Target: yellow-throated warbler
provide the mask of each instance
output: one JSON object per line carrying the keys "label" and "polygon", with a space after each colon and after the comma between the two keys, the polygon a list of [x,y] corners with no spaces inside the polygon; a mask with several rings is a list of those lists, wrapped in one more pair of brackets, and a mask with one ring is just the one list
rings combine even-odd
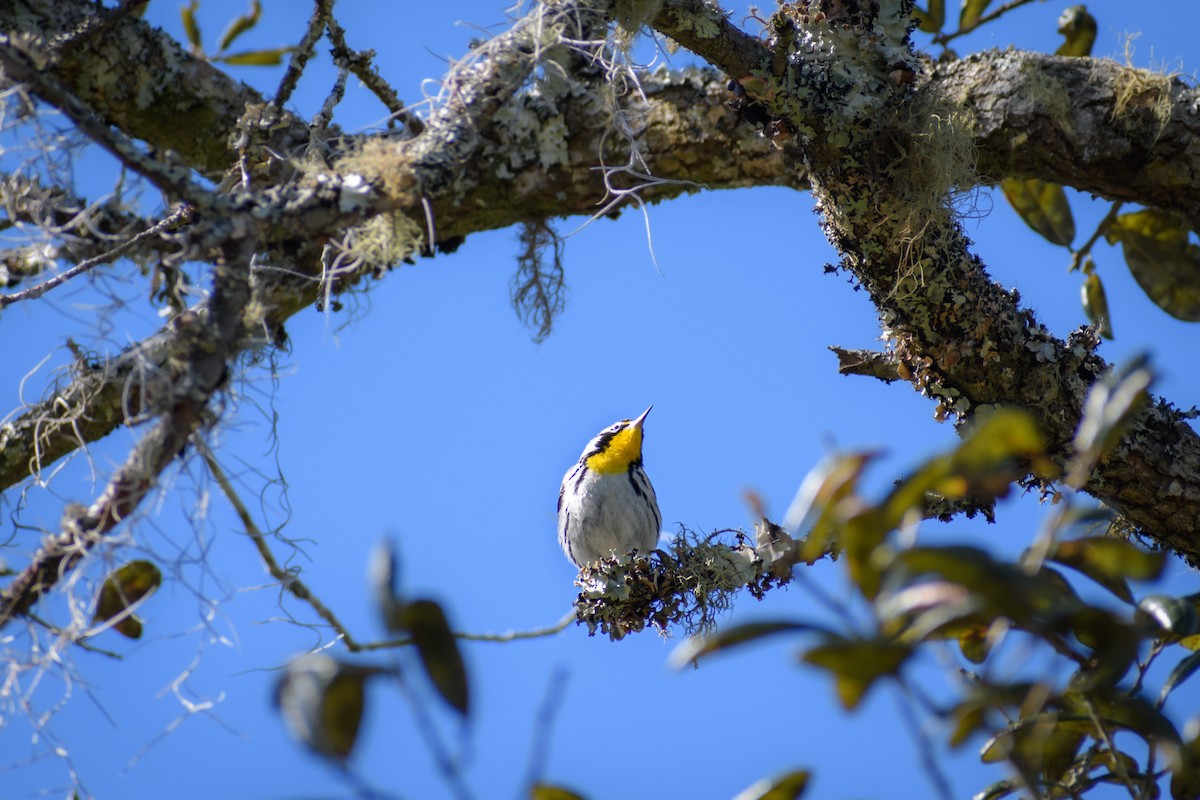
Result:
{"label": "yellow-throated warbler", "polygon": [[651,408],[633,420],[624,419],[606,428],[587,444],[577,464],[567,471],[561,485],[558,504],[558,541],[568,558],[577,566],[583,566],[613,554],[623,555],[635,549],[643,556],[654,550],[660,534],[661,518],[654,490],[644,469],[642,457],[643,423]]}

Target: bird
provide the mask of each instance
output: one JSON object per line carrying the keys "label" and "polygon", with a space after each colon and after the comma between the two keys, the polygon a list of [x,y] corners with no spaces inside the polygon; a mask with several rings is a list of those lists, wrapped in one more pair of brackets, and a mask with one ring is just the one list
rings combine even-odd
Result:
{"label": "bird", "polygon": [[634,550],[643,555],[654,550],[659,538],[662,520],[654,489],[644,469],[642,456],[643,424],[652,406],[635,419],[623,419],[604,429],[586,445],[577,463],[566,472],[560,488],[558,504],[558,542],[569,560],[580,568],[613,554],[624,555]]}

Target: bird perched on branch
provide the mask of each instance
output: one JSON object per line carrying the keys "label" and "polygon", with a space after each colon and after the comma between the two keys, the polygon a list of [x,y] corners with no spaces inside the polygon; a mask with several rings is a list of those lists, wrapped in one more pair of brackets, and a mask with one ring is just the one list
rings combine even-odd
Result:
{"label": "bird perched on branch", "polygon": [[634,420],[624,419],[604,429],[586,445],[577,464],[567,471],[561,484],[558,505],[558,541],[568,558],[577,566],[582,567],[612,554],[623,555],[635,550],[642,555],[655,549],[660,534],[661,518],[654,489],[643,467],[642,450],[644,421],[651,409],[647,409]]}

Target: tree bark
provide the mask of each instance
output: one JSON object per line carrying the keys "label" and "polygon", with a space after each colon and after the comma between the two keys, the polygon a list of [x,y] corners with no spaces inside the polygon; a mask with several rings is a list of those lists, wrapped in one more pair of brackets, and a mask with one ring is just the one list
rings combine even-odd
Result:
{"label": "tree bark", "polygon": [[[1041,420],[1057,462],[1066,462],[1088,389],[1107,369],[1087,330],[1056,339],[987,274],[948,205],[949,193],[1007,177],[1039,177],[1112,198],[1145,203],[1200,219],[1199,93],[1183,83],[1101,61],[996,51],[933,67],[912,53],[900,0],[799,4],[776,16],[767,41],[739,30],[707,0],[664,0],[650,24],[744,84],[750,101],[770,117],[775,144],[728,106],[727,78],[711,69],[641,76],[645,95],[622,106],[628,137],[612,145],[612,108],[604,103],[602,75],[583,72],[577,82],[529,94],[536,59],[553,56],[520,24],[486,44],[446,80],[443,105],[403,136],[352,137],[342,150],[317,158],[308,145],[334,141],[183,50],[132,16],[104,18],[85,0],[19,0],[0,6],[0,47],[35,53],[40,69],[105,124],[160,151],[171,151],[200,175],[224,179],[220,193],[204,194],[194,223],[171,238],[187,257],[227,263],[231,245],[254,239],[261,255],[287,271],[249,273],[251,321],[232,338],[208,305],[190,312],[207,328],[223,366],[277,334],[291,314],[391,265],[364,264],[330,281],[322,246],[341,242],[365,220],[393,214],[425,238],[404,243],[406,254],[448,248],[472,233],[558,215],[594,215],[618,190],[644,183],[638,196],[655,202],[696,190],[766,185],[812,188],[842,265],[871,294],[901,373],[945,415],[963,422],[998,405],[1027,408]],[[141,415],[157,414],[160,437],[144,440],[147,452],[172,454],[199,427],[202,408],[217,387],[210,369],[185,426],[172,410],[146,402],[137,375],[164,373],[188,337],[177,321],[146,341],[95,363],[79,363],[71,379],[0,428],[0,490]],[[1147,536],[1200,564],[1200,442],[1182,414],[1160,399],[1142,410],[1122,442],[1086,483],[1086,490],[1128,516]],[[52,545],[3,595],[9,613],[26,608],[59,570],[61,551],[79,540],[77,521],[56,551]],[[127,468],[85,518],[115,522],[128,512],[120,497],[141,498]],[[562,27],[610,13],[607,2],[556,2],[536,11]],[[295,155],[286,165],[270,153]],[[47,90],[42,99],[67,103]]]}

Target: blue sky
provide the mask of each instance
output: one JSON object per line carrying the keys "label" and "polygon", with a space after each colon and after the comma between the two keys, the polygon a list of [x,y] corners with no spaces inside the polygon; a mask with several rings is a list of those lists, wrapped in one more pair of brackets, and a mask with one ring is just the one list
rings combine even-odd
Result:
{"label": "blue sky", "polygon": [[[780,517],[809,469],[833,449],[884,448],[889,456],[871,474],[875,488],[957,439],[910,387],[839,376],[829,346],[878,347],[874,308],[843,276],[823,273],[836,254],[823,239],[808,194],[763,189],[695,195],[650,209],[655,265],[639,212],[593,224],[565,243],[570,300],[550,339],[534,345],[506,299],[517,247],[515,230],[473,235],[457,253],[394,270],[336,314],[303,311],[288,324],[291,346],[274,367],[251,367],[215,444],[264,528],[288,522],[283,535],[299,540],[304,579],[363,640],[379,635],[364,578],[367,555],[383,536],[399,544],[404,592],[442,600],[456,628],[475,633],[551,625],[570,608],[574,572],[555,542],[554,507],[561,475],[596,431],[653,403],[644,452],[668,531],[750,526],[742,492],[753,488]],[[47,672],[31,703],[48,717],[37,739],[28,720],[5,707],[0,748],[13,767],[0,773],[3,797],[64,796],[75,769],[85,788],[103,798],[146,796],[312,798],[349,794],[339,776],[290,740],[269,701],[276,668],[317,642],[317,633],[283,620],[278,595],[220,494],[196,462],[176,474],[130,535],[130,551],[160,563],[169,584],[143,608],[148,633],[137,645],[109,634],[95,643],[122,654],[120,661],[72,650],[70,682]],[[763,776],[802,766],[816,770],[815,797],[918,796],[931,792],[892,691],[876,691],[853,717],[839,710],[826,677],[796,664],[794,642],[766,643],[677,674],[665,662],[677,642],[645,633],[615,644],[572,627],[559,636],[526,642],[464,645],[477,706],[466,730],[437,709],[441,735],[464,752],[467,780],[481,798],[520,794],[541,702],[556,673],[564,674],[542,775],[594,798],[657,796],[730,797]],[[17,383],[49,353],[62,364],[66,337],[113,348],[157,323],[135,276],[115,276],[5,311],[0,407],[18,406]],[[343,1],[337,9],[353,47],[376,49],[378,70],[410,101],[480,34],[476,27],[503,23],[504,0],[407,5]],[[982,191],[966,227],[994,278],[1021,295],[1059,337],[1085,322],[1067,255],[1030,232],[999,196]],[[1137,288],[1117,252],[1101,246],[1096,263],[1108,290],[1117,338],[1100,351],[1113,362],[1148,347],[1162,371],[1157,390],[1183,408],[1200,402],[1193,352],[1198,329],[1163,315]],[[402,698],[382,682],[376,688],[352,766],[371,785],[406,798],[448,796]],[[1126,2],[1088,3],[1101,24],[1095,55],[1121,54],[1126,30],[1138,31],[1133,63],[1193,72],[1200,10],[1188,0],[1162,4],[1156,14],[1132,14]],[[1027,542],[1044,511],[1030,498],[1004,503],[997,526],[965,521],[926,530],[931,537],[982,544],[1011,555]],[[1035,3],[955,45],[960,54],[996,45],[1053,51],[1055,22],[1065,3]],[[66,501],[87,501],[97,491],[85,460],[75,459],[43,489],[29,490],[25,523],[52,526]],[[727,622],[826,614],[798,584],[758,602],[741,596]],[[290,3],[266,2],[261,24],[234,49],[294,43],[306,20]],[[976,740],[947,761],[956,796],[967,796],[1003,774],[978,765]],[[337,119],[351,131],[378,124],[385,112],[353,81]],[[332,77],[318,58],[293,102],[304,117],[316,112]],[[91,450],[101,481],[140,431],[119,431]],[[112,292],[137,298],[112,331],[96,329],[96,308]],[[242,5],[205,0],[198,13],[209,42]],[[1081,242],[1107,209],[1071,193]],[[177,3],[154,0],[147,18],[181,37]],[[829,592],[847,594],[838,564],[807,571]],[[277,85],[277,69],[238,69],[235,76],[265,90]],[[1194,592],[1194,574],[1174,564],[1169,588]],[[49,364],[28,379],[25,399],[41,396]],[[289,597],[282,606],[306,623],[312,614]],[[279,472],[289,489],[265,481]],[[45,755],[62,746],[71,760]]]}

